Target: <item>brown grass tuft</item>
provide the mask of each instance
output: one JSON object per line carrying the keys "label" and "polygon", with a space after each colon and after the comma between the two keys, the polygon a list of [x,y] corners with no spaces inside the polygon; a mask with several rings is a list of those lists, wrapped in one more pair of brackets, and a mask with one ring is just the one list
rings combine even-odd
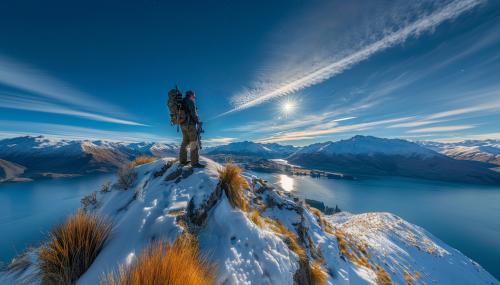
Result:
{"label": "brown grass tuft", "polygon": [[337,239],[339,248],[341,254],[347,258],[352,262],[360,266],[363,266],[367,268],[371,268],[372,267],[369,260],[369,256],[367,248],[367,245],[353,242],[346,235],[342,230],[338,229],[334,232]]}
{"label": "brown grass tuft", "polygon": [[157,157],[147,156],[139,156],[131,163],[135,166],[133,167],[137,166],[153,162],[159,159]]}
{"label": "brown grass tuft", "polygon": [[414,283],[414,279],[412,275],[407,271],[405,271],[405,275],[404,278],[407,284],[409,285],[413,285]]}
{"label": "brown grass tuft", "polygon": [[376,267],[376,281],[378,285],[391,285],[393,284],[391,279],[389,275],[386,270],[382,267],[378,265]]}
{"label": "brown grass tuft", "polygon": [[276,220],[268,218],[264,220],[270,225],[272,230],[277,233],[281,235],[284,239],[285,244],[287,245],[290,250],[297,254],[300,260],[305,260],[307,259],[307,255],[304,249],[299,243],[297,236],[297,235],[292,232],[285,226],[280,222]]}
{"label": "brown grass tuft", "polygon": [[167,243],[157,242],[148,247],[138,258],[137,262],[128,269],[121,267],[118,274],[112,273],[107,275],[101,284],[112,285],[158,285],[162,284],[177,285],[205,285],[213,284],[215,279],[215,267],[208,262],[207,259],[200,254],[198,244],[196,238],[189,234],[183,234],[172,245]]}
{"label": "brown grass tuft", "polygon": [[249,215],[250,218],[254,223],[255,224],[260,227],[263,227],[264,223],[264,221],[261,216],[259,211],[255,209],[251,211]]}
{"label": "brown grass tuft", "polygon": [[328,276],[326,272],[322,269],[321,264],[320,262],[316,261],[314,261],[310,268],[312,283],[312,284],[317,285],[323,285],[327,284]]}
{"label": "brown grass tuft", "polygon": [[232,163],[227,163],[224,168],[218,170],[220,181],[227,197],[231,205],[245,211],[249,208],[248,203],[244,195],[243,190],[249,186],[245,178],[241,175],[242,169],[236,165]]}
{"label": "brown grass tuft", "polygon": [[78,210],[77,214],[68,218],[65,223],[52,230],[50,234],[50,241],[40,249],[39,254],[42,284],[74,284],[77,280],[90,266],[102,248],[111,230],[111,225],[103,219],[94,214],[88,214]]}

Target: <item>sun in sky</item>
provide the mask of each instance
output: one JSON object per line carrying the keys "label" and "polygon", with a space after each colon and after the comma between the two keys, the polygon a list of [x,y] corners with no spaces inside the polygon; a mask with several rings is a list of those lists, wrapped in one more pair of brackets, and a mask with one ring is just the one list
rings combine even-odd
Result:
{"label": "sun in sky", "polygon": [[294,99],[288,98],[286,99],[281,101],[280,104],[280,112],[282,115],[282,116],[286,118],[287,117],[296,111],[297,107],[297,103]]}

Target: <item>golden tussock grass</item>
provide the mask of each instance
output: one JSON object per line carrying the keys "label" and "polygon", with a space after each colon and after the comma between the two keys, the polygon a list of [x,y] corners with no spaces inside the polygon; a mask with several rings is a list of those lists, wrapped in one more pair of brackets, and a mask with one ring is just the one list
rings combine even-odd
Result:
{"label": "golden tussock grass", "polygon": [[361,244],[349,241],[345,234],[342,230],[338,229],[334,232],[338,242],[339,249],[342,255],[349,259],[352,262],[360,266],[363,266],[367,268],[371,268],[372,267],[369,260],[368,250],[366,245]]}
{"label": "golden tussock grass", "polygon": [[300,260],[304,260],[307,259],[307,255],[303,247],[299,243],[297,235],[292,232],[285,226],[280,222],[274,219],[266,218],[264,221],[270,225],[272,230],[277,233],[283,237],[285,243],[290,250],[297,254]]}
{"label": "golden tussock grass", "polygon": [[137,166],[153,162],[159,159],[157,157],[147,156],[139,156],[131,163],[135,166]]}
{"label": "golden tussock grass", "polygon": [[378,265],[376,267],[376,281],[378,285],[391,285],[393,284],[391,279],[389,275],[386,270],[382,267]]}
{"label": "golden tussock grass", "polygon": [[326,272],[322,269],[321,264],[320,262],[316,261],[314,261],[310,267],[311,276],[312,282],[312,284],[317,285],[325,285],[327,284],[328,276]]}
{"label": "golden tussock grass", "polygon": [[114,273],[109,273],[100,284],[113,285],[161,285],[165,284],[172,285],[209,285],[214,283],[216,270],[214,266],[209,263],[205,257],[200,254],[198,243],[195,237],[189,234],[183,234],[172,244],[160,242],[156,242],[151,245],[140,255],[135,263],[128,269],[121,267],[118,274]]}
{"label": "golden tussock grass", "polygon": [[244,195],[243,190],[249,187],[248,183],[245,178],[241,175],[242,169],[233,163],[227,163],[223,168],[218,170],[219,178],[225,193],[230,203],[233,207],[238,208],[246,212],[249,207],[248,202]]}
{"label": "golden tussock grass", "polygon": [[404,278],[407,284],[409,285],[413,285],[414,283],[414,281],[412,275],[407,271],[405,271],[405,275]]}
{"label": "golden tussock grass", "polygon": [[308,208],[313,215],[315,215],[319,225],[324,229],[324,231],[330,234],[335,234],[332,226],[329,222],[324,219],[321,211],[317,209],[312,207],[308,207]]}
{"label": "golden tussock grass", "polygon": [[51,231],[49,242],[40,248],[39,255],[42,284],[74,284],[77,280],[90,266],[101,250],[111,230],[111,224],[94,214],[87,214],[82,211],[78,211],[75,215],[68,218],[65,223],[57,227]]}
{"label": "golden tussock grass", "polygon": [[253,223],[260,227],[263,227],[264,223],[263,217],[262,219],[260,212],[256,209],[254,209],[250,212],[249,216]]}

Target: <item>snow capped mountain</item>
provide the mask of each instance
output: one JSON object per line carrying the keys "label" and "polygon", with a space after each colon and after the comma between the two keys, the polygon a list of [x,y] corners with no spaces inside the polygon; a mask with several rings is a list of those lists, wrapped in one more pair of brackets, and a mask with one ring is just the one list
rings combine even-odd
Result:
{"label": "snow capped mountain", "polygon": [[454,143],[445,143],[426,141],[419,142],[421,145],[453,158],[461,160],[469,160],[490,163],[496,165],[497,170],[500,170],[500,140],[486,140],[482,141],[478,140],[466,140],[466,141]]}
{"label": "snow capped mountain", "polygon": [[[109,218],[113,225],[112,232],[101,251],[88,269],[77,281],[78,285],[99,284],[104,273],[118,270],[119,266],[126,268],[134,264],[141,253],[149,244],[158,240],[171,242],[187,231],[197,237],[200,249],[216,267],[216,284],[315,284],[313,274],[324,276],[326,284],[394,284],[439,284],[443,285],[472,284],[496,285],[500,283],[479,265],[421,228],[389,213],[369,213],[357,215],[342,213],[331,216],[326,216],[308,206],[290,193],[273,188],[257,177],[246,177],[250,186],[241,192],[251,211],[242,210],[232,205],[219,179],[217,171],[221,166],[209,160],[204,160],[207,165],[205,169],[192,169],[162,159],[136,168],[137,178],[133,186],[126,191],[117,184],[113,184],[110,191],[97,194],[97,203],[86,210]],[[39,262],[36,248],[18,260],[18,266],[0,273],[0,284],[11,284],[28,280],[27,284],[39,284],[36,274]]]}
{"label": "snow capped mountain", "polygon": [[115,142],[102,140],[93,141],[85,140],[71,140],[57,139],[40,136],[34,137],[28,136],[0,140],[0,158],[24,168],[24,177],[31,178],[36,178],[40,176],[45,176],[45,173],[74,174],[83,174],[93,172],[105,172],[113,170],[141,155],[162,156],[172,156],[177,154],[177,146],[173,144],[147,143],[146,142],[134,143]]}
{"label": "snow capped mountain", "polygon": [[456,182],[491,184],[500,184],[500,174],[489,169],[490,164],[485,163],[456,160],[415,143],[398,139],[386,139],[367,136],[356,136],[350,139],[334,142],[319,143],[302,148],[287,158],[288,162],[308,168],[347,173],[351,175],[382,175],[399,176]]}
{"label": "snow capped mountain", "polygon": [[263,144],[247,141],[242,142],[235,142],[225,145],[223,145],[209,148],[204,152],[211,155],[222,154],[227,154],[245,156],[250,156],[262,158],[282,158],[288,156],[294,152],[299,148],[289,145],[282,145],[274,143],[270,144]]}
{"label": "snow capped mountain", "polygon": [[313,144],[303,148],[295,154],[317,153],[321,153],[329,155],[336,154],[365,154],[370,155],[377,154],[392,155],[413,156],[430,157],[438,155],[433,151],[408,141],[399,139],[391,139],[379,138],[371,136],[364,136],[358,135],[348,139],[335,142],[329,142]]}

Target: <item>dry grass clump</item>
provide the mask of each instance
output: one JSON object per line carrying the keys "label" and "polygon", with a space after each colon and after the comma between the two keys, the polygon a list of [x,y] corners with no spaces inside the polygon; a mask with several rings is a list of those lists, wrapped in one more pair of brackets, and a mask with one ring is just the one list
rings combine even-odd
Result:
{"label": "dry grass clump", "polygon": [[118,274],[112,273],[107,275],[101,284],[114,285],[161,285],[165,284],[172,285],[210,285],[214,283],[215,277],[215,267],[210,264],[205,257],[200,254],[198,244],[196,238],[189,234],[183,234],[172,245],[167,243],[157,242],[148,247],[138,258],[137,262],[127,269],[121,267]]}
{"label": "dry grass clump", "polygon": [[340,252],[344,256],[354,263],[360,266],[363,266],[367,268],[372,268],[371,264],[370,264],[367,246],[362,244],[356,243],[351,241],[347,238],[345,233],[342,230],[338,229],[334,232],[337,239]]}
{"label": "dry grass clump", "polygon": [[77,280],[90,266],[101,250],[111,230],[111,224],[94,214],[88,214],[82,211],[78,211],[77,214],[68,218],[65,223],[57,227],[51,231],[48,244],[42,246],[39,252],[40,266],[42,284],[74,284]]}
{"label": "dry grass clump", "polygon": [[323,285],[327,284],[328,276],[326,272],[322,269],[321,264],[320,262],[316,261],[314,261],[310,267],[311,276],[312,282],[312,284],[317,285]]}
{"label": "dry grass clump", "polygon": [[133,167],[137,166],[153,162],[159,159],[157,157],[147,156],[139,156],[131,163],[135,166]]}
{"label": "dry grass clump", "polygon": [[263,227],[264,223],[264,221],[262,217],[261,216],[260,212],[257,210],[255,209],[251,211],[249,215],[250,219],[254,222],[253,223],[260,227]]}
{"label": "dry grass clump", "polygon": [[280,222],[276,220],[268,218],[264,220],[269,224],[271,225],[272,230],[282,236],[284,239],[285,244],[287,245],[290,250],[297,254],[300,260],[305,260],[307,259],[307,255],[304,249],[300,245],[298,241],[297,235],[293,233],[285,226]]}
{"label": "dry grass clump", "polygon": [[132,186],[135,182],[137,178],[137,172],[135,171],[133,163],[131,163],[125,165],[119,169],[117,174],[118,178],[118,186],[126,190]]}
{"label": "dry grass clump", "polygon": [[391,279],[389,275],[386,270],[382,267],[378,265],[376,267],[376,281],[378,285],[391,285],[393,284]]}
{"label": "dry grass clump", "polygon": [[324,219],[321,211],[317,209],[312,207],[308,207],[309,211],[315,215],[319,225],[324,229],[324,231],[330,234],[335,234],[332,226],[329,222]]}
{"label": "dry grass clump", "polygon": [[245,198],[243,191],[244,189],[249,187],[249,186],[245,178],[241,175],[242,169],[233,163],[227,163],[223,168],[218,170],[220,181],[226,195],[231,205],[236,208],[239,208],[245,212],[248,208],[248,202]]}
{"label": "dry grass clump", "polygon": [[408,285],[413,285],[414,283],[414,281],[412,275],[407,271],[405,271],[405,275],[404,278]]}

